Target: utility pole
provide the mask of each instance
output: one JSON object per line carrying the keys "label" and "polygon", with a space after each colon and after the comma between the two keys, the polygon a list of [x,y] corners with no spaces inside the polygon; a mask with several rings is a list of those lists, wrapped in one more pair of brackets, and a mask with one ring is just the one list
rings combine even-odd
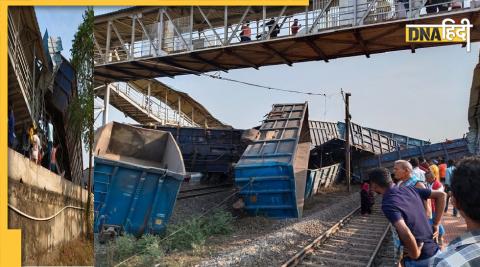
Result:
{"label": "utility pole", "polygon": [[345,161],[346,177],[347,181],[348,191],[349,193],[351,190],[351,179],[350,160],[351,156],[350,145],[350,121],[351,117],[349,111],[349,98],[351,95],[351,93],[346,93],[345,96],[345,122],[346,126],[345,133]]}

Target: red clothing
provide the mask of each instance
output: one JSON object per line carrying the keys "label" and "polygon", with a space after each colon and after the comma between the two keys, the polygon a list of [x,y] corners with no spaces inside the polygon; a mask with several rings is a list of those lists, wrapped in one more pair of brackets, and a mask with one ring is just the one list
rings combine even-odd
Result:
{"label": "red clothing", "polygon": [[425,163],[421,163],[419,166],[419,168],[425,172],[426,173],[430,172],[430,169],[428,163],[424,162]]}
{"label": "red clothing", "polygon": [[52,149],[51,156],[51,164],[55,164],[57,163],[56,158],[56,154],[57,148],[53,147]]}
{"label": "red clothing", "polygon": [[445,178],[446,176],[446,174],[447,164],[443,163],[443,164],[438,165],[439,169],[440,178]]}
{"label": "red clothing", "polygon": [[251,36],[251,29],[250,27],[245,25],[246,26],[242,26],[242,31],[241,36],[242,36],[250,38]]}
{"label": "red clothing", "polygon": [[293,24],[291,27],[291,31],[293,35],[297,34],[300,28],[301,27],[297,24]]}
{"label": "red clothing", "polygon": [[[437,180],[436,179],[433,183],[429,184],[429,186],[428,187],[433,190],[438,190],[443,191],[443,185]],[[435,200],[433,199],[431,199],[431,202],[432,212],[435,212]]]}

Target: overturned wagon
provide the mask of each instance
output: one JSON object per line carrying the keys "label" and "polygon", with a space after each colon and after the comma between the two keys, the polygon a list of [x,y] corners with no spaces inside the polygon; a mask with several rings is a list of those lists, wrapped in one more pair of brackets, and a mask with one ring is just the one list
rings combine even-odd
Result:
{"label": "overturned wagon", "polygon": [[310,137],[308,129],[308,110],[307,103],[299,103],[297,104],[276,104],[262,124],[259,130],[259,138],[248,146],[235,168],[235,183],[240,189],[239,193],[243,198],[247,212],[253,215],[263,215],[278,218],[297,218],[302,216],[308,163],[310,148]]}
{"label": "overturned wagon", "polygon": [[164,231],[172,212],[180,187],[185,175],[185,170],[182,155],[172,135],[168,132],[140,128],[113,122],[104,126],[97,131],[95,138],[94,197],[94,209],[95,213],[94,226],[94,231],[100,233],[100,237],[118,234],[124,231],[138,236],[147,233],[159,234]]}
{"label": "overturned wagon", "polygon": [[225,128],[226,129],[217,128],[209,129],[189,127],[153,126],[141,126],[144,127],[150,127],[162,131],[166,131],[171,133],[180,147],[187,172],[197,172],[202,173],[206,181],[215,182],[224,181],[231,176],[232,167],[239,159],[248,144],[241,139],[244,130]]}

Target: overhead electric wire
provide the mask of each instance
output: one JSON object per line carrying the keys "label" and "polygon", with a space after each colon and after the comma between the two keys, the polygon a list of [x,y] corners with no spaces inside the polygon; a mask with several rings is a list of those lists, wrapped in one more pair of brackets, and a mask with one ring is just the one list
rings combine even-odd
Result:
{"label": "overhead electric wire", "polygon": [[189,72],[190,73],[207,77],[215,79],[238,83],[255,87],[263,88],[265,89],[286,92],[291,93],[302,94],[307,95],[322,96],[326,97],[327,95],[324,93],[304,92],[304,91],[285,89],[279,88],[263,85],[238,80],[224,77],[221,77],[219,74],[215,75],[205,73],[185,68],[176,66],[174,66],[164,63],[155,63],[157,64],[166,66]]}

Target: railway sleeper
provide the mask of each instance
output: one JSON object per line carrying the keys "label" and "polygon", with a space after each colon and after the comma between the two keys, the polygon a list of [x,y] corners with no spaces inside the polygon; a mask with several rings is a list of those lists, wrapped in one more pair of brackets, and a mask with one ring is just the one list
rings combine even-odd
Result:
{"label": "railway sleeper", "polygon": [[[323,256],[327,256],[328,257],[333,256],[332,258],[338,259],[338,258],[342,259],[357,258],[361,260],[365,260],[368,262],[370,258],[370,256],[368,255],[354,254],[346,252],[341,252],[334,250],[329,250],[325,248],[320,248],[313,253],[313,255]],[[370,249],[369,253],[373,252]]]}
{"label": "railway sleeper", "polygon": [[321,247],[332,249],[336,249],[342,251],[344,251],[348,253],[352,253],[352,251],[357,251],[360,253],[371,253],[372,251],[372,249],[362,248],[355,247],[337,246],[330,244],[323,244]]}
{"label": "railway sleeper", "polygon": [[353,260],[344,260],[328,258],[323,257],[314,255],[310,256],[312,257],[309,257],[308,261],[304,261],[301,266],[303,265],[308,266],[359,266],[365,266],[366,263]]}

